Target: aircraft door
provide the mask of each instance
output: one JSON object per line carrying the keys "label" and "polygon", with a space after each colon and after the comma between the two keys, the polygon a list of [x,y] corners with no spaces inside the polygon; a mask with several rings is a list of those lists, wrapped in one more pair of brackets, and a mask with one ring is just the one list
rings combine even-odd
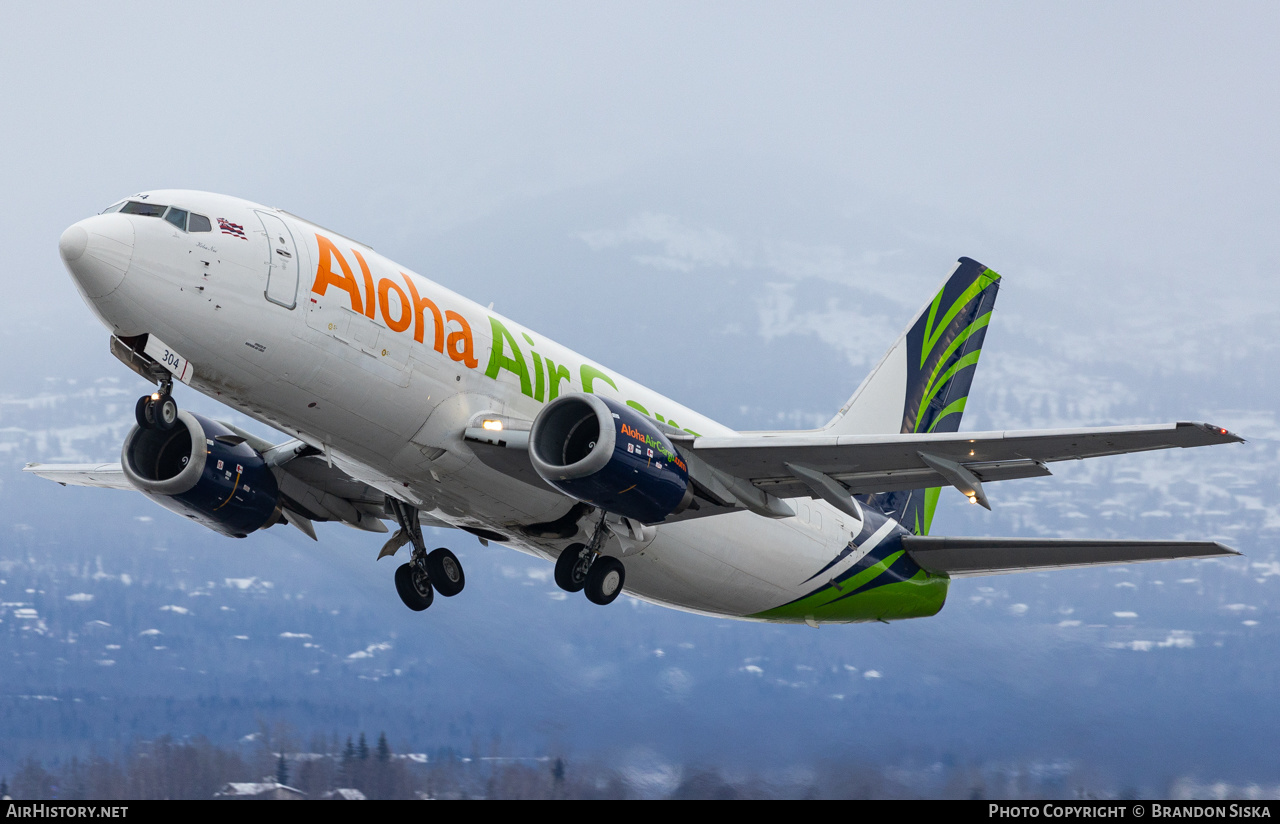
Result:
{"label": "aircraft door", "polygon": [[262,212],[256,212],[264,227],[268,243],[269,257],[268,262],[269,270],[265,296],[267,300],[288,309],[295,309],[299,277],[299,251],[287,224],[277,216]]}

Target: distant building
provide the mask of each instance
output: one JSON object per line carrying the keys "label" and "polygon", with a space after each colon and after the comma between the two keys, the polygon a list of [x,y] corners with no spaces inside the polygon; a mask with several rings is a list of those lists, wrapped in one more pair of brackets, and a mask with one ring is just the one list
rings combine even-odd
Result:
{"label": "distant building", "polygon": [[352,788],[339,788],[326,792],[321,799],[330,800],[367,800],[366,796],[360,790]]}
{"label": "distant building", "polygon": [[235,800],[257,799],[264,800],[302,800],[306,798],[306,794],[299,790],[269,779],[262,782],[230,782],[214,795],[214,799]]}

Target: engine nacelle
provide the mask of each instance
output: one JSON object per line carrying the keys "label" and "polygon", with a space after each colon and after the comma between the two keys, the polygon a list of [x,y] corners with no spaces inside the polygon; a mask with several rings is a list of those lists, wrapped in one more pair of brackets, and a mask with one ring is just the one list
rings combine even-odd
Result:
{"label": "engine nacelle", "polygon": [[180,409],[177,424],[171,431],[134,427],[125,439],[121,460],[123,471],[134,486],[161,505],[227,536],[241,537],[275,522],[278,516],[279,492],[275,477],[260,453],[224,425]]}
{"label": "engine nacelle", "polygon": [[686,463],[668,440],[649,419],[621,403],[595,395],[573,394],[562,396],[546,404],[533,421],[529,439],[529,457],[534,468],[543,480],[566,495],[645,524],[657,523],[688,506],[692,499]]}

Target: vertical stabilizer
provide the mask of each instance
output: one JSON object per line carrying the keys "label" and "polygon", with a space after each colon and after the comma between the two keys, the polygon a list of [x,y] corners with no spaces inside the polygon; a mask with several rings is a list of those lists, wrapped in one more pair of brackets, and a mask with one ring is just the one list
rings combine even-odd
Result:
{"label": "vertical stabilizer", "polygon": [[[948,432],[958,430],[999,286],[1000,275],[970,258],[960,258],[953,271],[832,421],[824,428],[828,434],[847,435]],[[864,502],[894,517],[917,534],[927,534],[938,494],[937,488],[859,496]]]}

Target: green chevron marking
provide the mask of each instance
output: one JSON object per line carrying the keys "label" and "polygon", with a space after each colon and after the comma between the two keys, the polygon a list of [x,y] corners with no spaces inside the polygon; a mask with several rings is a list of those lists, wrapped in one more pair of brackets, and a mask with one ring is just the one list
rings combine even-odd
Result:
{"label": "green chevron marking", "polygon": [[940,496],[941,487],[930,487],[925,490],[925,498],[924,515],[925,519],[923,532],[917,527],[916,534],[921,535],[928,535],[930,531],[932,519]]}
{"label": "green chevron marking", "polygon": [[[945,380],[939,381],[939,372],[947,363],[952,354],[968,340],[975,333],[989,324],[991,317],[990,311],[973,322],[953,340],[936,364],[927,382],[924,397],[918,409],[915,430],[918,432],[923,419],[922,411],[926,409],[929,401],[941,385],[945,384]],[[926,431],[931,431],[941,419],[939,415]],[[954,369],[947,373],[947,378],[958,370]]]}
{"label": "green chevron marking", "polygon": [[951,414],[958,414],[963,412],[967,401],[967,396],[953,402],[939,412],[926,432],[932,432],[944,418]]}
{"label": "green chevron marking", "polygon": [[[897,620],[916,617],[927,617],[937,614],[945,602],[950,579],[929,574],[922,570],[910,579],[880,586],[841,600],[809,603],[806,599],[751,615],[746,617],[776,622],[797,623],[810,619],[826,623],[844,623]],[[847,593],[850,585],[841,583]]]}
{"label": "green chevron marking", "polygon": [[940,323],[935,326],[937,313],[943,294],[941,289],[934,299],[926,323],[924,339],[921,351],[920,369],[923,369],[928,356],[955,316],[976,296],[999,279],[999,275],[988,268],[970,285],[950,307]]}
{"label": "green chevron marking", "polygon": [[965,344],[973,334],[989,325],[992,313],[988,312],[976,320],[962,331],[949,345],[937,362],[932,373],[926,383],[926,391],[934,385],[940,371],[947,363],[956,350]]}
{"label": "green chevron marking", "polygon": [[917,415],[916,432],[923,419],[922,412],[927,409],[930,401],[933,397],[947,382],[955,373],[968,366],[976,364],[982,350],[978,349],[968,354],[958,360],[946,370],[936,384],[929,388],[919,406],[919,411]]}

